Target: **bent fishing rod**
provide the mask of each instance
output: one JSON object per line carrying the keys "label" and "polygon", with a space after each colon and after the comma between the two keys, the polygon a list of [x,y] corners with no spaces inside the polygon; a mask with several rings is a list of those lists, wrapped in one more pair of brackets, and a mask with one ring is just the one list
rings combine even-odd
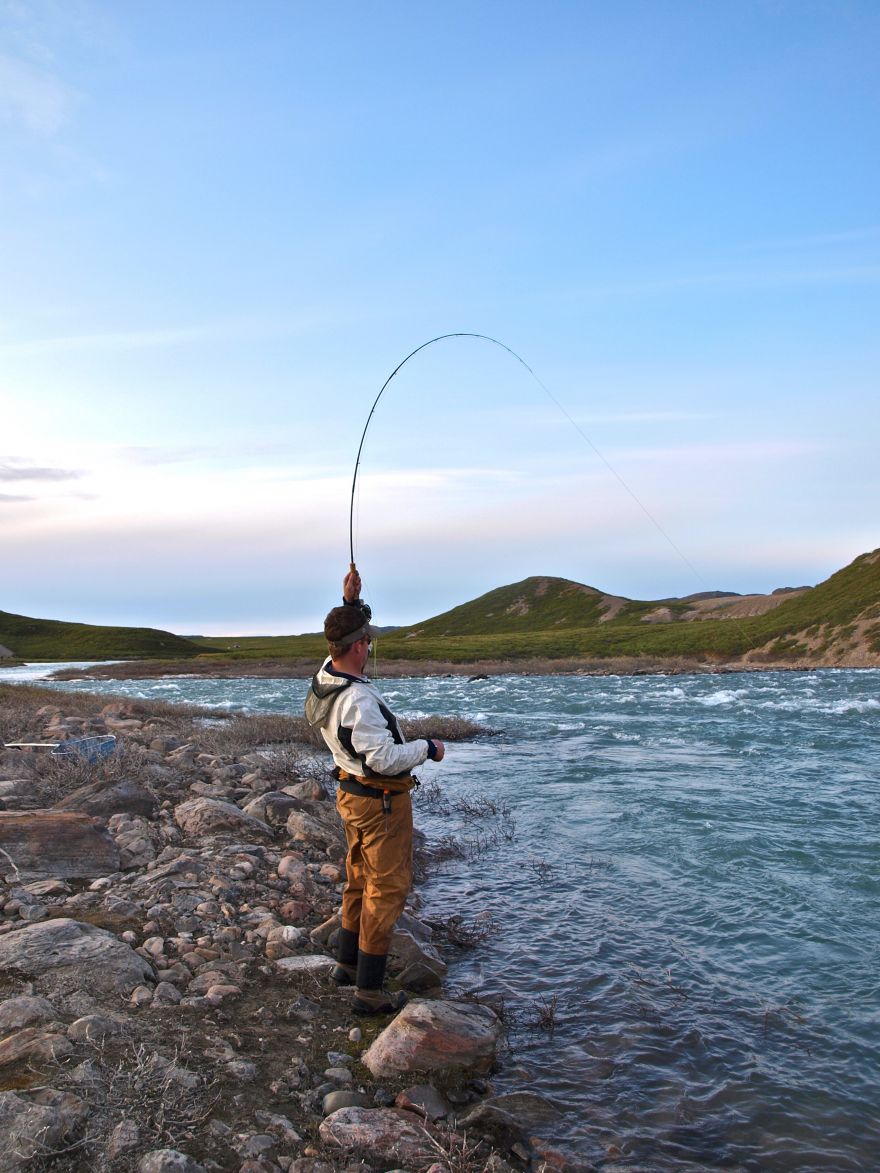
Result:
{"label": "bent fishing rod", "polygon": [[494,337],[481,333],[460,331],[442,334],[430,339],[413,349],[391,372],[376,395],[365,423],[358,447],[351,488],[349,528],[350,550],[350,568],[355,570],[354,543],[354,511],[358,472],[365,440],[376,408],[386,389],[403,367],[417,354],[438,342],[456,338],[471,338],[488,342],[509,354],[521,365],[568,420],[596,456],[621,485],[675,552],[705,587],[705,583],[699,572],[624,479],[610,463],[532,368],[516,351]]}

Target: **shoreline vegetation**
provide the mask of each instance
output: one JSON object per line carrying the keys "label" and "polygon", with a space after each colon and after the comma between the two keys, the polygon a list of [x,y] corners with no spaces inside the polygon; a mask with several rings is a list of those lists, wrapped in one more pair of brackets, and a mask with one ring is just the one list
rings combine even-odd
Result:
{"label": "shoreline vegetation", "polygon": [[[860,556],[816,587],[783,588],[766,595],[739,595],[715,590],[681,598],[641,601],[611,595],[572,580],[542,576],[501,587],[445,613],[407,627],[387,629],[378,641],[379,675],[582,672],[600,674],[637,674],[880,666],[880,549]],[[327,649],[321,635],[185,638],[147,629],[110,628],[32,619],[0,611],[0,661],[127,661],[157,666],[136,668],[139,675],[197,672],[207,675],[310,676]],[[105,679],[119,672],[109,667]]]}
{"label": "shoreline vegetation", "polygon": [[[599,660],[526,658],[515,660],[491,660],[460,663],[438,660],[390,660],[380,656],[377,664],[369,663],[366,674],[375,680],[414,677],[444,677],[463,676],[472,679],[494,676],[521,675],[525,676],[552,675],[614,676],[716,674],[767,671],[812,671],[823,668],[880,668],[880,658],[866,663],[861,657],[853,657],[857,662],[830,662],[779,660],[747,660],[715,662],[679,657],[672,658],[634,657]],[[52,673],[50,679],[63,681],[81,679],[108,681],[132,679],[157,679],[174,676],[185,676],[221,679],[254,678],[311,679],[321,659],[228,660],[200,659],[183,661],[131,661],[109,664],[97,664],[87,668],[64,668]]]}
{"label": "shoreline vegetation", "polygon": [[[328,781],[328,761],[302,718],[226,716],[199,707],[0,684],[1,741],[53,741],[116,735],[116,752],[94,763],[35,750],[0,748],[0,1111],[15,1154],[9,1170],[247,1170],[253,1173],[331,1173],[335,1170],[444,1169],[462,1173],[510,1173],[547,1166],[562,1171],[579,1163],[543,1139],[561,1116],[558,1107],[527,1090],[495,1095],[493,1073],[516,1011],[443,990],[448,961],[489,936],[491,926],[465,923],[452,909],[427,923],[417,887],[395,933],[389,972],[413,999],[398,1017],[354,1017],[347,994],[329,979],[345,855],[343,834]],[[417,839],[417,875],[422,879],[452,857],[423,837]],[[430,722],[445,739],[473,738],[491,732],[456,717]],[[425,811],[449,806],[433,782],[425,788]],[[546,1014],[534,1016],[533,1029],[547,1029]],[[469,819],[490,816],[465,803]],[[515,834],[508,816],[502,834]]]}

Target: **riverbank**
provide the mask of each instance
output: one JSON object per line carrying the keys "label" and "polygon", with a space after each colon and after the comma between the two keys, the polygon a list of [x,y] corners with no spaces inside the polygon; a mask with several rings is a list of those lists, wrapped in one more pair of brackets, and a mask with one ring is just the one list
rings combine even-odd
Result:
{"label": "riverbank", "polygon": [[[752,655],[747,658],[711,661],[694,657],[620,657],[596,659],[570,658],[566,659],[528,658],[483,660],[461,663],[438,660],[393,660],[380,658],[368,665],[368,674],[375,679],[392,679],[439,676],[473,677],[506,675],[535,676],[580,675],[589,676],[625,676],[715,674],[773,671],[814,671],[820,668],[877,668],[876,658],[852,657],[845,662],[834,658],[765,660]],[[87,679],[97,680],[154,679],[174,676],[213,679],[261,678],[310,679],[316,670],[315,659],[236,660],[211,658],[192,661],[128,661],[94,665],[88,668],[65,668],[51,674],[53,680]]]}
{"label": "riverbank", "polygon": [[[119,700],[22,686],[0,686],[0,733],[5,743],[116,736],[116,751],[97,764],[26,748],[0,750],[0,1002],[0,1118],[17,1154],[7,1168],[126,1170],[225,1169],[254,1173],[324,1173],[336,1169],[510,1170],[567,1164],[537,1138],[552,1105],[526,1092],[493,1097],[491,1077],[504,1024],[490,1007],[442,993],[447,961],[468,941],[467,926],[420,921],[417,891],[395,934],[389,970],[414,1001],[398,1018],[357,1018],[329,974],[345,855],[341,827],[326,782],[326,764],[301,719],[282,716],[219,718],[193,706]],[[474,727],[460,722],[443,727],[442,736],[473,735]],[[430,866],[431,844],[420,844],[422,868]]]}

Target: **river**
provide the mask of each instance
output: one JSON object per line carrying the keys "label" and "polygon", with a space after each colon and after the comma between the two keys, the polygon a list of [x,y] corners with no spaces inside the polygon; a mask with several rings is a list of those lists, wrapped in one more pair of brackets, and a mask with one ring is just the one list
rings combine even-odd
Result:
{"label": "river", "polygon": [[[404,679],[384,682],[383,693],[401,716],[461,714],[500,731],[496,737],[451,746],[444,763],[422,770],[426,794],[417,804],[417,820],[433,839],[452,834],[468,858],[443,863],[421,889],[427,915],[456,912],[492,926],[490,937],[451,966],[449,986],[503,998],[511,1022],[510,1049],[495,1083],[500,1090],[535,1089],[564,1109],[560,1122],[542,1133],[592,1162],[643,1163],[658,1171],[702,1167],[806,1173],[813,1170],[862,1171],[880,1167],[880,756],[880,670],[637,677],[521,677]],[[202,703],[227,711],[301,711],[306,681],[179,679],[66,683],[58,687]]]}

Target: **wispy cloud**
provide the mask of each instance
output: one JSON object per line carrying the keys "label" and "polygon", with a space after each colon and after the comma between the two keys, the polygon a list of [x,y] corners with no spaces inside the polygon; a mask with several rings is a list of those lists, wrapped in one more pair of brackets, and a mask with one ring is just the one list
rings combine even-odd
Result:
{"label": "wispy cloud", "polygon": [[20,127],[32,133],[46,137],[54,136],[68,122],[80,96],[77,91],[62,81],[58,76],[23,59],[0,53],[0,120]]}
{"label": "wispy cloud", "polygon": [[339,314],[331,311],[311,310],[305,312],[259,317],[246,316],[215,320],[193,325],[69,334],[0,343],[0,353],[28,355],[63,353],[82,351],[111,353],[171,347],[204,342],[255,341],[304,336],[333,322],[338,326]]}
{"label": "wispy cloud", "polygon": [[13,463],[14,464],[0,464],[0,481],[12,482],[25,481],[36,481],[53,482],[77,479],[84,475],[80,471],[62,468],[40,467],[30,465]]}
{"label": "wispy cloud", "polygon": [[12,503],[32,501],[36,499],[32,496],[19,494],[12,494],[0,493],[0,502],[5,503]]}

